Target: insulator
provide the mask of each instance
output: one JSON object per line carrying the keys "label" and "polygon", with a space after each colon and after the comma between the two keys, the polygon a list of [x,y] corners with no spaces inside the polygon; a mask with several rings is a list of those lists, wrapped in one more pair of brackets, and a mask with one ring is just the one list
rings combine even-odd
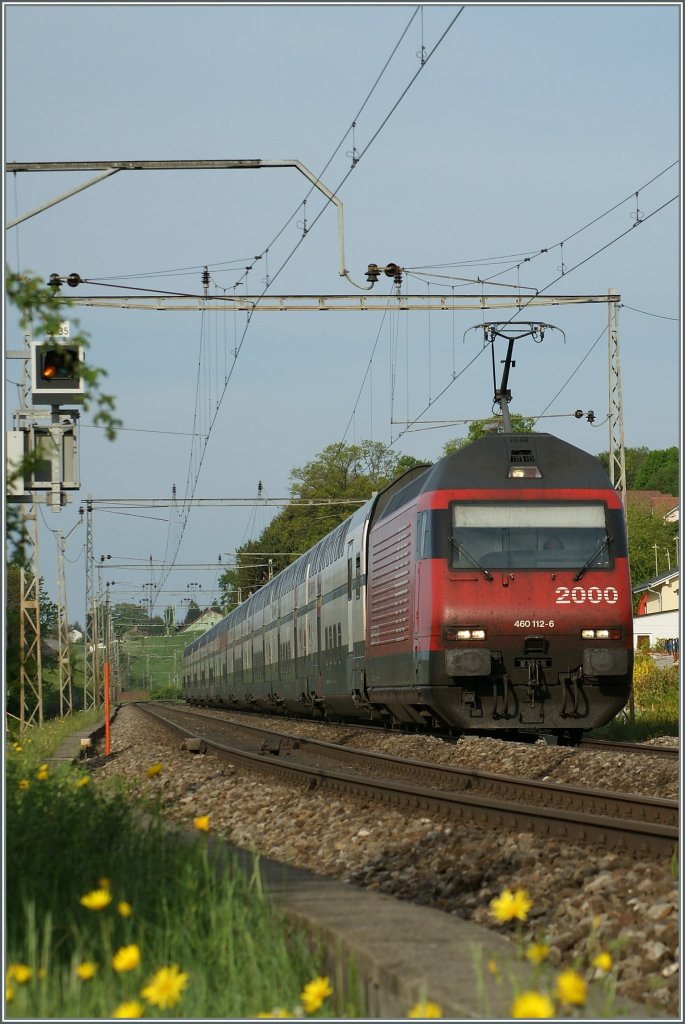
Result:
{"label": "insulator", "polygon": [[575,418],[579,419],[583,417],[584,413],[582,409],[577,409],[574,414]]}
{"label": "insulator", "polygon": [[63,282],[60,276],[56,273],[51,273],[49,280],[49,286],[56,289],[60,287]]}
{"label": "insulator", "polygon": [[74,288],[82,283],[82,279],[78,273],[70,273],[67,279],[67,283],[70,287]]}
{"label": "insulator", "polygon": [[208,288],[210,281],[210,277],[207,265],[203,268],[202,279],[202,283],[203,287]]}
{"label": "insulator", "polygon": [[380,269],[377,264],[371,262],[368,267],[366,278],[370,283],[377,283],[380,273]]}

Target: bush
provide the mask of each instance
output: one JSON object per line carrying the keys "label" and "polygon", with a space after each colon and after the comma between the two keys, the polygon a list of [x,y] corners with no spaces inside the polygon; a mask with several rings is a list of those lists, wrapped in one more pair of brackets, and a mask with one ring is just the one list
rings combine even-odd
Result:
{"label": "bush", "polygon": [[665,718],[673,717],[677,722],[679,711],[679,685],[678,668],[674,666],[663,668],[657,667],[650,656],[636,654],[633,675],[633,689],[636,713]]}

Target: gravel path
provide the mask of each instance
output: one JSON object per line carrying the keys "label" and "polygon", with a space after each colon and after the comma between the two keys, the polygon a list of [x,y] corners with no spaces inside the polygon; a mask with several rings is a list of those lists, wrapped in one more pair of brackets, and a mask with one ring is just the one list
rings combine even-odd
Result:
{"label": "gravel path", "polygon": [[[679,1015],[679,880],[670,861],[634,860],[627,855],[565,844],[528,833],[494,833],[473,825],[459,825],[349,797],[333,798],[266,779],[208,755],[195,755],[180,749],[180,741],[132,705],[122,707],[112,724],[112,759],[94,771],[94,779],[121,774],[134,781],[136,794],[158,796],[170,817],[191,827],[194,816],[210,814],[212,832],[260,854],[423,904],[514,935],[513,925],[495,925],[489,913],[489,901],[504,888],[525,888],[534,904],[522,932],[524,940],[547,942],[552,962],[566,967],[600,949],[611,951],[617,967],[617,992],[672,1016]],[[569,748],[507,743],[492,739],[463,739],[454,745],[429,736],[376,735],[346,727],[287,722],[279,728],[388,753],[487,771],[633,793],[679,798],[679,766],[677,761]],[[164,766],[158,776],[146,778],[145,769],[157,761]]]}

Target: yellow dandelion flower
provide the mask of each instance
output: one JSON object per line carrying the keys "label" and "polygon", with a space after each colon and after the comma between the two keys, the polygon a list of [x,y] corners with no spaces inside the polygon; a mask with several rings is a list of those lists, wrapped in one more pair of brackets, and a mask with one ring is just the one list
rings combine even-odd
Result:
{"label": "yellow dandelion flower", "polygon": [[522,889],[513,892],[507,888],[503,890],[501,894],[490,901],[491,914],[498,922],[503,923],[515,919],[525,921],[533,904],[526,891]]}
{"label": "yellow dandelion flower", "polygon": [[147,768],[145,773],[148,778],[153,778],[161,772],[163,767],[161,763],[158,762],[151,765]]}
{"label": "yellow dandelion flower", "polygon": [[141,995],[152,1005],[157,1006],[161,1009],[166,1009],[174,1006],[179,1000],[188,980],[188,974],[181,972],[177,964],[166,967],[160,968],[141,991]]}
{"label": "yellow dandelion flower", "polygon": [[112,958],[112,966],[118,972],[123,972],[135,969],[140,964],[140,950],[137,945],[133,944],[119,948]]}
{"label": "yellow dandelion flower", "polygon": [[586,1002],[587,988],[587,984],[584,978],[577,972],[571,969],[560,974],[557,979],[556,995],[563,1004],[582,1006]]}
{"label": "yellow dandelion flower", "polygon": [[270,1012],[262,1012],[256,1015],[258,1019],[275,1019],[292,1018],[294,1015],[283,1007],[276,1007]]}
{"label": "yellow dandelion flower", "polygon": [[319,976],[306,984],[299,997],[306,1012],[312,1013],[319,1009],[324,1001],[333,991],[329,983],[329,978],[326,976]]}
{"label": "yellow dandelion flower", "polygon": [[613,963],[612,957],[610,953],[606,951],[602,951],[594,957],[591,964],[601,972],[607,973],[611,970]]}
{"label": "yellow dandelion flower", "polygon": [[195,817],[193,820],[194,827],[198,830],[206,832],[209,832],[210,828],[210,817],[209,815]]}
{"label": "yellow dandelion flower", "polygon": [[30,784],[28,780],[26,779],[21,779],[18,784],[18,788],[21,790],[26,790],[29,788]]}
{"label": "yellow dandelion flower", "polygon": [[133,913],[133,909],[130,903],[126,901],[120,901],[117,906],[118,913],[124,918],[130,917]]}
{"label": "yellow dandelion flower", "polygon": [[6,984],[6,1002],[9,1003],[13,1000],[14,996],[13,990],[9,984]]}
{"label": "yellow dandelion flower", "polygon": [[76,967],[76,975],[83,980],[89,980],[93,978],[99,966],[95,962],[89,961],[84,961]]}
{"label": "yellow dandelion flower", "polygon": [[47,764],[40,765],[35,777],[40,781],[44,781],[48,779],[49,775],[49,768]]}
{"label": "yellow dandelion flower", "polygon": [[551,999],[547,995],[534,991],[526,991],[519,995],[512,1004],[511,1013],[512,1018],[525,1019],[534,1019],[551,1018],[554,1014],[554,1005]]}
{"label": "yellow dandelion flower", "polygon": [[32,968],[25,964],[21,963],[10,963],[6,970],[6,981],[12,980],[20,984],[24,984],[29,981],[33,973]]}
{"label": "yellow dandelion flower", "polygon": [[110,879],[106,877],[103,877],[98,880],[98,885],[103,889],[109,891],[111,887]]}
{"label": "yellow dandelion flower", "polygon": [[107,888],[103,887],[93,890],[89,892],[80,898],[80,903],[88,909],[95,910],[102,910],[110,903],[112,898],[111,894]]}
{"label": "yellow dandelion flower", "polygon": [[536,966],[543,962],[549,954],[549,946],[544,943],[533,943],[528,946],[525,954],[530,963]]}
{"label": "yellow dandelion flower", "polygon": [[138,1018],[142,1017],[144,1010],[144,1006],[137,999],[122,1003],[118,1006],[112,1015],[115,1018]]}
{"label": "yellow dandelion flower", "polygon": [[15,742],[14,744],[13,742],[13,748],[16,753],[22,752],[23,748],[22,745],[17,742]]}
{"label": "yellow dandelion flower", "polygon": [[408,1012],[408,1018],[441,1018],[442,1014],[442,1009],[439,1004],[429,1001],[416,1003]]}
{"label": "yellow dandelion flower", "polygon": [[76,788],[82,788],[90,783],[90,776],[84,775],[77,780],[75,784]]}
{"label": "yellow dandelion flower", "polygon": [[499,969],[497,964],[494,959],[489,959],[486,964],[486,968],[491,975],[495,976],[499,974]]}

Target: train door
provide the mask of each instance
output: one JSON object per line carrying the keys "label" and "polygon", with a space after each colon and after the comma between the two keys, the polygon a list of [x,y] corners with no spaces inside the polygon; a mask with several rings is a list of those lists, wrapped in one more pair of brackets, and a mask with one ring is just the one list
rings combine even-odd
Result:
{"label": "train door", "polygon": [[348,651],[348,655],[352,656],[354,648],[354,615],[353,582],[354,548],[354,540],[349,540],[347,550],[347,601]]}
{"label": "train door", "polygon": [[316,616],[317,638],[317,694],[320,695],[323,691],[323,675],[322,652],[322,572],[317,573],[316,600]]}
{"label": "train door", "polygon": [[[360,653],[362,649],[361,643],[364,638],[364,605],[362,583],[362,560],[361,549],[362,535],[359,534],[348,541],[347,556],[347,621],[348,629],[347,652],[347,684],[349,689],[362,691],[364,684],[364,658]],[[355,643],[357,643],[357,652],[355,656]]]}

